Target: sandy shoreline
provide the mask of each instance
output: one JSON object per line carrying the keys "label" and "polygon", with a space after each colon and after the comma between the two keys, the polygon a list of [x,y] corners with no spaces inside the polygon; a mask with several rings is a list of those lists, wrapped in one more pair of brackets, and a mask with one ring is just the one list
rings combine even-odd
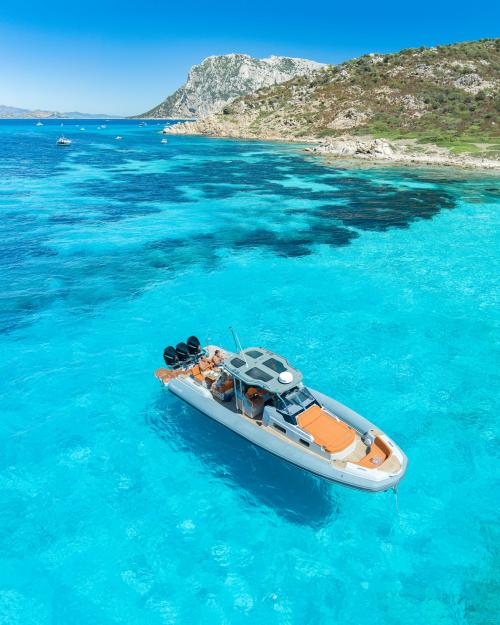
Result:
{"label": "sandy shoreline", "polygon": [[426,166],[481,170],[492,173],[500,170],[500,160],[465,154],[453,154],[448,150],[432,144],[417,144],[412,140],[395,140],[377,139],[370,136],[353,136],[347,135],[330,139],[302,138],[270,135],[260,136],[242,129],[235,132],[233,128],[215,128],[212,123],[207,124],[210,118],[196,122],[178,123],[167,128],[168,134],[202,136],[208,137],[293,143],[304,145],[307,152],[314,155],[322,156],[329,160],[348,160],[398,166]]}

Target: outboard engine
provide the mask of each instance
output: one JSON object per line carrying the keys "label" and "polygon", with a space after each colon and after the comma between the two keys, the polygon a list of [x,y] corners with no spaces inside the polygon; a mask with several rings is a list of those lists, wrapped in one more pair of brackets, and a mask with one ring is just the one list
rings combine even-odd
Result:
{"label": "outboard engine", "polygon": [[190,355],[188,347],[185,342],[179,342],[176,347],[175,350],[177,357],[181,364],[186,364],[190,359]]}
{"label": "outboard engine", "polygon": [[193,356],[197,357],[201,355],[201,345],[199,339],[195,336],[190,336],[187,340],[187,346],[190,354]]}
{"label": "outboard engine", "polygon": [[164,350],[163,354],[164,360],[167,366],[171,368],[178,368],[179,364],[175,348],[172,346],[167,346]]}

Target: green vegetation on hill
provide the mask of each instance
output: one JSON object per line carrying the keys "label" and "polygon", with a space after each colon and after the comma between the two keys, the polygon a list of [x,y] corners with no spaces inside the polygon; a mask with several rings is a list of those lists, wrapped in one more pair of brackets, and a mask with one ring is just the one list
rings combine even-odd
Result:
{"label": "green vegetation on hill", "polygon": [[216,118],[226,127],[238,125],[245,128],[245,133],[256,136],[279,135],[285,137],[324,137],[350,134],[382,136],[389,138],[413,138],[417,141],[434,143],[458,152],[483,149],[485,144],[491,144],[491,157],[498,153],[500,141],[500,39],[484,39],[479,41],[427,48],[408,49],[394,54],[371,54],[316,72],[311,76],[297,77],[285,83],[262,89],[251,95],[239,98],[225,108]]}

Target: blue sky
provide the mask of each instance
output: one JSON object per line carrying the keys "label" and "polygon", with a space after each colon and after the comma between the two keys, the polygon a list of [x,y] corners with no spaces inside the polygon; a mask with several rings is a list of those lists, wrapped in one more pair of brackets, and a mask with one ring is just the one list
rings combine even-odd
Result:
{"label": "blue sky", "polygon": [[296,56],[334,63],[368,52],[388,52],[406,48],[499,36],[500,12],[495,2],[482,0],[473,2],[426,0],[418,2],[399,1],[359,2],[336,1],[282,2],[255,0],[163,2],[123,0],[119,2],[91,0],[76,4],[58,0],[10,2],[4,0],[0,5],[0,104],[23,107],[112,113],[127,115],[142,112],[154,106],[183,82],[190,66],[213,54],[241,52],[261,57],[272,54]]}

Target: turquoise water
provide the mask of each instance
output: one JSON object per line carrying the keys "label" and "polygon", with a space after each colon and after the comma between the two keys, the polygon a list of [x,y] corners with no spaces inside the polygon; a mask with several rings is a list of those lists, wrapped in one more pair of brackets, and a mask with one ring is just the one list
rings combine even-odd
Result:
{"label": "turquoise water", "polygon": [[[110,122],[104,131],[96,122],[66,122],[64,130],[74,141],[70,148],[54,147],[60,128],[54,121],[38,128],[30,121],[0,123],[1,290],[0,383],[0,621],[1,625],[215,624],[483,624],[495,622],[498,605],[499,542],[498,519],[498,343],[499,179],[448,170],[328,167],[292,146],[180,137],[161,145],[156,124],[139,128],[136,122]],[[392,492],[373,495],[326,484],[254,448],[161,390],[151,373],[162,364],[163,347],[194,334],[232,348],[228,325],[235,325],[244,344],[264,344],[288,357],[314,386],[353,407],[383,428],[408,453],[409,467],[396,501]]]}

